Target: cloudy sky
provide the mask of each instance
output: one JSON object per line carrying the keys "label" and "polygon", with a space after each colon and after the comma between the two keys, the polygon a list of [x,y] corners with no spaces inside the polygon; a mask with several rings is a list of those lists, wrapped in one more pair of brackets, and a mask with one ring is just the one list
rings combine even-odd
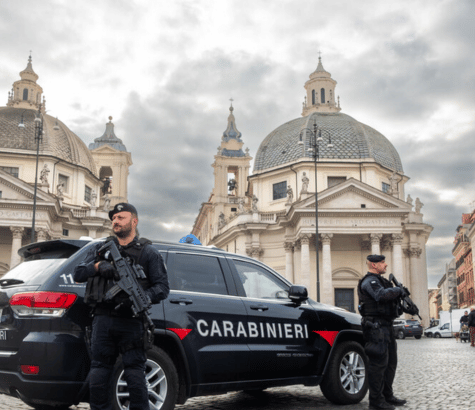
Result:
{"label": "cloudy sky", "polygon": [[125,0],[77,1],[55,0],[1,0],[0,5],[0,88],[6,105],[8,91],[24,69],[31,49],[33,66],[46,97],[49,114],[56,116],[88,144],[104,132],[108,116],[112,114],[116,133],[134,157],[129,179],[129,199],[140,210],[142,235],[176,241],[190,231],[201,203],[207,200],[213,185],[212,161],[227,123],[229,99],[234,98],[236,124],[252,157],[266,135],[283,123],[299,117],[304,96],[303,85],[317,65],[320,50],[324,67],[338,83],[335,93],[340,96],[342,112],[380,131],[393,143],[400,154],[405,172],[411,179],[406,185],[406,194],[422,199],[425,222],[434,227],[428,246],[429,284],[435,287],[450,260],[454,234],[462,214],[474,209],[475,141],[475,2],[471,0],[398,0],[394,1],[352,0],[273,0]]}

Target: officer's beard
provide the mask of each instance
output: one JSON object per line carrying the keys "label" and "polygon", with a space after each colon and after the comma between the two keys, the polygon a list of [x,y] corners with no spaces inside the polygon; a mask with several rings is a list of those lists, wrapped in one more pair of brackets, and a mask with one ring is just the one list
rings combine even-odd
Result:
{"label": "officer's beard", "polygon": [[119,238],[125,238],[129,236],[132,232],[133,228],[132,221],[130,221],[129,224],[126,225],[121,228],[117,231],[114,230],[115,235]]}

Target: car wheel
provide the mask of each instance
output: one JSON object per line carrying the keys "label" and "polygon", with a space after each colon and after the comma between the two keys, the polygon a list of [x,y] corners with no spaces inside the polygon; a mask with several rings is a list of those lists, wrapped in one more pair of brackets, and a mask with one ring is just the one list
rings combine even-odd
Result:
{"label": "car wheel", "polygon": [[417,336],[415,336],[415,339],[421,339],[421,335]]}
{"label": "car wheel", "polygon": [[[149,402],[150,410],[171,410],[175,407],[178,391],[178,374],[175,366],[167,352],[155,346],[147,352],[147,358],[145,374],[149,397]],[[119,364],[121,365],[116,369],[113,380],[113,388],[114,395],[113,406],[114,410],[128,410],[130,405],[128,388],[124,376],[123,364]]]}
{"label": "car wheel", "polygon": [[428,333],[427,332],[426,337],[431,338],[433,337],[432,333]]}
{"label": "car wheel", "polygon": [[359,403],[363,399],[367,392],[368,388],[368,381],[366,376],[367,362],[367,358],[361,345],[356,342],[349,341],[342,343],[337,346],[333,355],[328,364],[327,370],[321,383],[320,388],[324,396],[330,401],[336,404],[342,404],[346,405]]}
{"label": "car wheel", "polygon": [[400,339],[404,339],[405,337],[405,335],[403,331],[401,330],[399,330],[397,334],[397,338]]}
{"label": "car wheel", "polygon": [[434,336],[436,338],[441,338],[441,337],[440,333],[435,333]]}
{"label": "car wheel", "polygon": [[72,406],[72,404],[70,405],[59,405],[53,406],[55,405],[37,404],[28,404],[36,410],[70,410],[70,406]]}

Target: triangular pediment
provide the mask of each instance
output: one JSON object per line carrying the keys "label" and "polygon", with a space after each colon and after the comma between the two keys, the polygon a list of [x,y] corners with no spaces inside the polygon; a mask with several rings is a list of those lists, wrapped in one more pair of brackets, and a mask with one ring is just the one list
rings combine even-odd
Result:
{"label": "triangular pediment", "polygon": [[[358,180],[351,178],[342,183],[318,193],[318,206],[320,210],[343,209],[363,209],[396,209],[410,211],[412,206],[405,202]],[[293,205],[295,209],[315,209],[315,196],[312,195],[307,198]]]}
{"label": "triangular pediment", "polygon": [[105,144],[101,146],[90,151],[93,153],[122,153],[123,151],[118,150],[114,148],[107,144]]}
{"label": "triangular pediment", "polygon": [[[4,171],[0,170],[0,190],[2,193],[2,199],[11,199],[17,201],[27,200],[30,201],[34,198],[34,186],[31,185],[18,178],[15,177]],[[37,201],[45,201],[50,202],[55,201],[53,197],[47,193],[43,191],[38,187],[37,192]]]}

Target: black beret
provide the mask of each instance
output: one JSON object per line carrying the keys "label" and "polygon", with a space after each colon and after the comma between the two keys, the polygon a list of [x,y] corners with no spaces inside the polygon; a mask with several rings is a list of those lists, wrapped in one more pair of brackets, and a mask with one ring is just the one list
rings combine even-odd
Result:
{"label": "black beret", "polygon": [[368,257],[367,255],[367,260],[374,263],[377,263],[385,260],[385,256],[383,255],[369,255]]}
{"label": "black beret", "polygon": [[118,213],[123,212],[129,212],[138,215],[136,208],[132,205],[128,203],[119,203],[115,205],[115,207],[110,211],[109,212],[109,217],[111,221],[113,217],[113,216]]}

